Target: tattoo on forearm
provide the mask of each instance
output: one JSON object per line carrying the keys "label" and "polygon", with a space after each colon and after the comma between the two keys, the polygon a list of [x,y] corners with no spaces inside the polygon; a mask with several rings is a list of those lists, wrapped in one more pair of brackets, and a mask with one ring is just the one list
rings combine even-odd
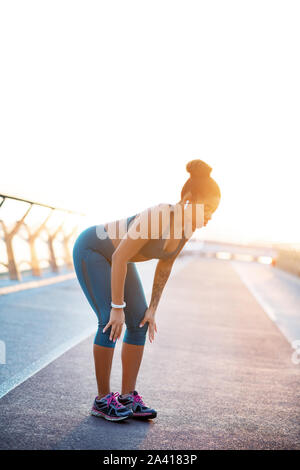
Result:
{"label": "tattoo on forearm", "polygon": [[171,266],[164,269],[160,269],[156,271],[153,284],[152,293],[150,304],[150,306],[156,309],[158,305],[163,289],[167,281],[170,274],[171,268]]}

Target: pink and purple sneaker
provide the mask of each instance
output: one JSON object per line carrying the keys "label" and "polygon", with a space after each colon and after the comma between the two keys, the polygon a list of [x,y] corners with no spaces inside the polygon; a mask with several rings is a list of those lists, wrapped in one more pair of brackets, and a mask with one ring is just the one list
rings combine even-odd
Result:
{"label": "pink and purple sneaker", "polygon": [[104,418],[110,421],[119,421],[127,419],[133,415],[133,411],[121,404],[118,400],[119,392],[114,393],[112,392],[99,400],[96,396],[91,412],[91,415]]}
{"label": "pink and purple sneaker", "polygon": [[119,395],[118,400],[120,403],[124,405],[127,409],[132,411],[133,413],[132,417],[140,419],[152,419],[157,416],[157,412],[153,409],[148,407],[144,402],[142,398],[136,390],[129,393],[130,394]]}

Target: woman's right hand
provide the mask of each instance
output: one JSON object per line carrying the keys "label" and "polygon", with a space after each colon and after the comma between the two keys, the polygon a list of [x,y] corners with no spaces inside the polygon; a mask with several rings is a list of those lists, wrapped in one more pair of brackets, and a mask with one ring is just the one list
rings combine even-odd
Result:
{"label": "woman's right hand", "polygon": [[110,312],[110,317],[109,321],[106,325],[103,330],[103,334],[110,326],[111,328],[110,337],[110,341],[115,341],[120,338],[122,332],[122,328],[125,321],[125,315],[123,309],[119,308],[112,308]]}

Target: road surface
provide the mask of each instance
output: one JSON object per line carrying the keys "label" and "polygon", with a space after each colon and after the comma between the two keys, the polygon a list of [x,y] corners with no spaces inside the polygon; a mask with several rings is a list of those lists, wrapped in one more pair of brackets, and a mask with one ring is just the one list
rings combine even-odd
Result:
{"label": "road surface", "polygon": [[[294,284],[272,267],[207,258],[188,257],[175,269],[166,287],[157,312],[158,334],[153,344],[147,343],[137,386],[145,401],[158,410],[158,417],[150,422],[137,422],[133,420],[121,423],[113,423],[88,415],[96,391],[92,352],[93,333],[96,321],[77,283],[73,280],[7,295],[0,298],[1,339],[7,341],[7,364],[0,366],[3,396],[0,400],[0,449],[228,449],[300,449],[300,365],[292,362],[291,335],[297,335],[299,323],[299,291]],[[112,391],[120,391],[120,342],[116,347],[111,383]],[[149,299],[150,276],[145,263],[140,266]],[[286,320],[286,327],[282,328],[279,319],[285,316],[284,305],[293,322]],[[266,282],[266,273],[275,278]]]}

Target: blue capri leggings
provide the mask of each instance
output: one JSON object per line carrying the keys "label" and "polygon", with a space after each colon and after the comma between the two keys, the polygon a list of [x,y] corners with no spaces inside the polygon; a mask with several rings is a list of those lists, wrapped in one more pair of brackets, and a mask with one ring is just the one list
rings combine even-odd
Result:
{"label": "blue capri leggings", "polygon": [[[115,343],[109,339],[111,327],[104,334],[102,331],[105,325],[109,322],[111,307],[111,258],[115,248],[114,247],[111,240],[108,236],[104,239],[97,237],[96,228],[106,233],[103,225],[90,227],[81,232],[75,242],[73,249],[73,261],[76,274],[81,287],[88,301],[96,314],[98,318],[98,329],[93,343],[105,347],[115,348]],[[148,322],[141,329],[139,325],[148,307],[141,280],[134,262],[127,262],[127,273],[124,288],[124,298],[126,302],[126,306],[124,309],[126,329],[123,341],[128,344],[139,345],[145,345],[146,334],[148,327]]]}

